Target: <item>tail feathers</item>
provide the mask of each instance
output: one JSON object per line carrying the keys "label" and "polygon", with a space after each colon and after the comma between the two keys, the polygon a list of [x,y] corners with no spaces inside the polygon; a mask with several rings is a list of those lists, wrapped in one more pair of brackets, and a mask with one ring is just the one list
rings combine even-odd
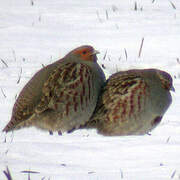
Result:
{"label": "tail feathers", "polygon": [[7,133],[11,131],[20,129],[24,127],[28,127],[32,125],[31,121],[26,120],[20,123],[16,123],[18,122],[14,119],[12,119],[5,127],[2,131]]}
{"label": "tail feathers", "polygon": [[5,127],[2,131],[8,133],[9,131],[13,131],[15,128],[16,127],[13,121],[10,121]]}

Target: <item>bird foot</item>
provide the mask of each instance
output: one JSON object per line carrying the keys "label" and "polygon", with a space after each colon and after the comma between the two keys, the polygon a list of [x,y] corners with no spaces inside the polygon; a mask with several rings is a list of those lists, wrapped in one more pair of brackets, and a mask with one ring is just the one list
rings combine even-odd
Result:
{"label": "bird foot", "polygon": [[49,133],[51,135],[53,135],[53,131],[50,130]]}
{"label": "bird foot", "polygon": [[61,131],[58,131],[58,135],[61,136],[62,135]]}

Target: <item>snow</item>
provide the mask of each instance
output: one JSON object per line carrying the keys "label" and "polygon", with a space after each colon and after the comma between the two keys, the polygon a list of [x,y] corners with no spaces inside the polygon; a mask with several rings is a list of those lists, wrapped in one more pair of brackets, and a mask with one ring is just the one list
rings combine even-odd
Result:
{"label": "snow", "polygon": [[[22,171],[35,171],[29,175],[32,180],[36,179],[67,180],[95,180],[93,179],[102,180],[119,179],[132,180],[157,180],[180,179],[180,124],[178,115],[180,104],[180,64],[177,62],[180,57],[180,53],[179,49],[180,45],[180,0],[155,0],[153,4],[151,0],[136,0],[137,6],[137,11],[134,10],[135,0],[110,0],[102,1],[88,0],[84,1],[78,0],[68,0],[64,1],[52,0],[8,0],[0,2],[0,97],[0,129],[1,131],[10,119],[11,113],[15,98],[25,84],[37,70],[41,68],[42,64],[46,65],[62,57],[71,50],[76,47],[85,44],[89,44],[93,46],[102,53],[98,56],[100,64],[104,64],[107,77],[118,70],[136,68],[157,68],[168,71],[174,78],[174,84],[176,92],[172,94],[173,98],[173,102],[164,117],[161,123],[150,135],[140,136],[118,137],[104,137],[97,134],[95,130],[79,130],[71,134],[65,134],[62,136],[55,135],[51,136],[46,132],[38,130],[34,128],[24,129],[6,134],[0,133],[0,179],[6,179],[3,171],[8,167],[13,179],[23,180],[28,178],[28,173]],[[138,56],[142,38],[144,38],[141,56]],[[103,58],[107,50],[107,54],[105,60]],[[125,51],[128,53],[126,58]],[[176,8],[173,8],[172,2]],[[18,82],[20,76],[20,82]]]}

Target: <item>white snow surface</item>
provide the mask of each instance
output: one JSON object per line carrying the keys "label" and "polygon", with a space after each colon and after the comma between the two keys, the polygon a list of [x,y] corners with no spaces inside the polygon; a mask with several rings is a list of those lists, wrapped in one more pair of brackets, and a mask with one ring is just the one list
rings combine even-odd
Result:
{"label": "white snow surface", "polygon": [[[8,167],[12,176],[13,180],[24,180],[28,179],[28,173],[22,171],[29,171],[38,172],[29,174],[31,180],[47,179],[54,180],[115,180],[119,179],[130,180],[159,180],[180,179],[180,121],[179,117],[180,103],[180,53],[180,0],[103,0],[105,1],[92,0],[0,0],[0,121],[0,131],[7,124],[10,119],[13,105],[16,97],[22,88],[37,70],[46,65],[62,57],[71,50],[76,47],[87,44],[91,45],[101,52],[98,56],[99,64],[105,66],[105,72],[107,76],[119,70],[137,68],[158,68],[167,71],[172,75],[176,92],[172,94],[173,102],[168,110],[159,126],[148,135],[142,136],[106,137],[97,134],[95,130],[78,130],[71,134],[65,134],[59,136],[55,133],[52,137],[46,132],[34,128],[24,129],[6,134],[0,132],[0,180],[5,180],[6,178],[3,172]],[[144,38],[141,56],[138,56],[142,38]],[[133,10],[137,2],[137,10]],[[107,50],[106,59],[103,58]]]}

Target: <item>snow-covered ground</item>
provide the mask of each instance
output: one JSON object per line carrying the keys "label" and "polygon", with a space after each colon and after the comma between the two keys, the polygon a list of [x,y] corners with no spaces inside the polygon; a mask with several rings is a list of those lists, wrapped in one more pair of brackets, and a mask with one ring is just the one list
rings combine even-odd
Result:
{"label": "snow-covered ground", "polygon": [[[123,137],[104,137],[97,134],[95,130],[79,130],[71,134],[57,135],[51,136],[47,133],[33,128],[25,129],[8,134],[0,133],[0,180],[5,180],[6,178],[3,171],[8,167],[14,180],[23,180],[28,179],[28,175],[25,171],[34,171],[29,175],[32,180],[44,179],[59,180],[115,180],[119,179],[132,180],[157,180],[180,179],[180,122],[179,118],[180,100],[180,7],[180,0],[106,0],[102,1],[94,0],[4,0],[0,0],[0,120],[0,131],[11,118],[11,111],[17,95],[25,84],[36,71],[42,67],[42,64],[46,65],[54,61],[63,56],[75,47],[86,44],[92,45],[102,53],[98,56],[100,64],[105,65],[105,71],[107,76],[118,70],[134,68],[149,68],[153,67],[168,71],[174,78],[174,84],[176,92],[172,93],[173,99],[173,103],[165,115],[162,122],[152,133],[152,135]],[[138,56],[142,38],[144,38],[144,41],[140,58]],[[137,10],[135,10],[135,1],[137,5]],[[107,51],[106,59],[103,58]]]}

